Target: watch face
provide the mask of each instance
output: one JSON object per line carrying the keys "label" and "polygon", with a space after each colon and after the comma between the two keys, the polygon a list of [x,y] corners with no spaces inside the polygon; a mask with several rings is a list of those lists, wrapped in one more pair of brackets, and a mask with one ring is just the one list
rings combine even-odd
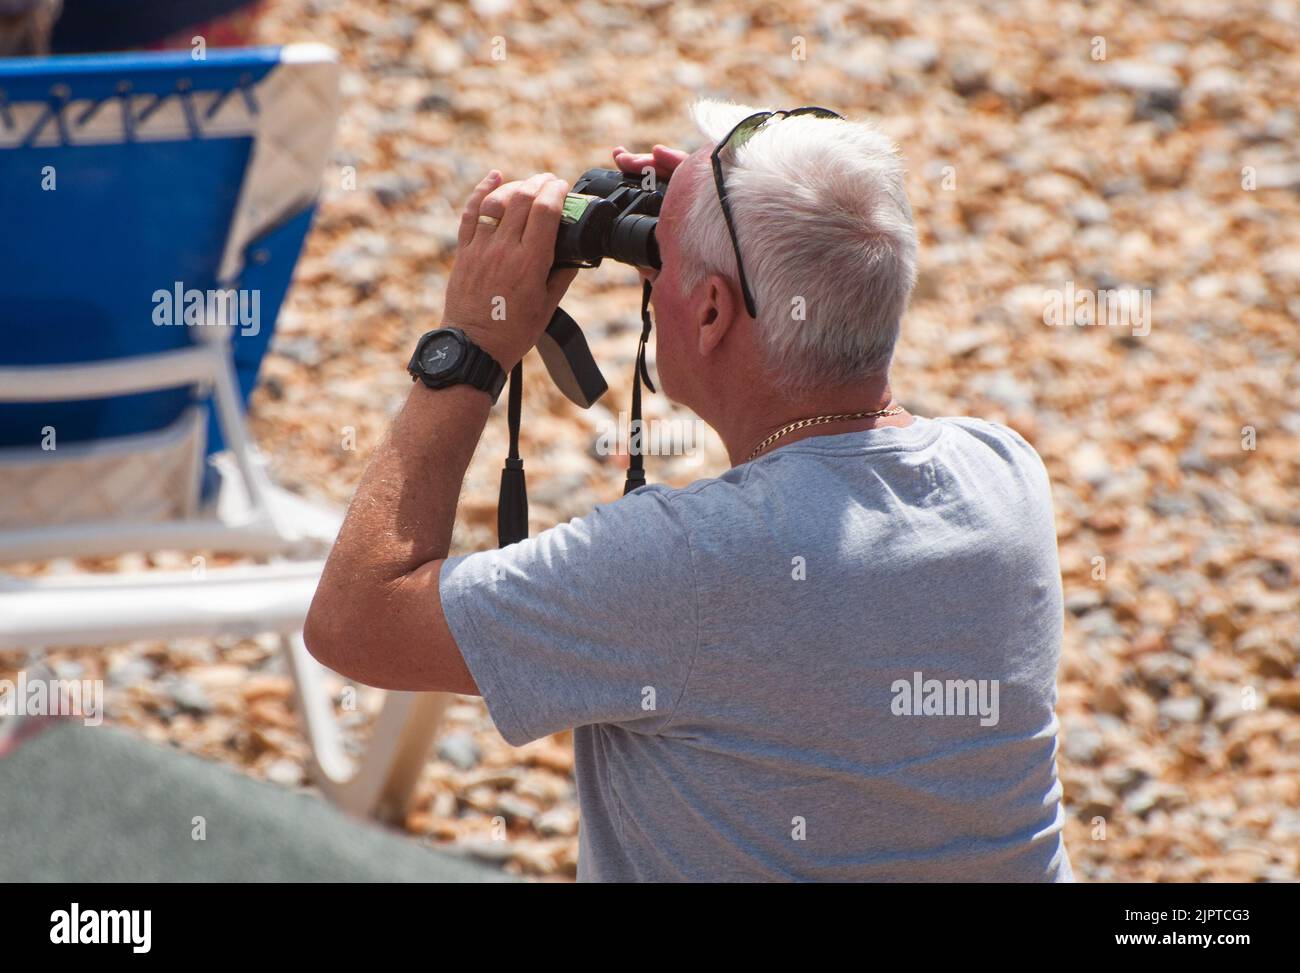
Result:
{"label": "watch face", "polygon": [[447,375],[454,371],[464,355],[464,348],[457,335],[449,333],[435,335],[421,349],[420,362],[425,374],[435,378]]}

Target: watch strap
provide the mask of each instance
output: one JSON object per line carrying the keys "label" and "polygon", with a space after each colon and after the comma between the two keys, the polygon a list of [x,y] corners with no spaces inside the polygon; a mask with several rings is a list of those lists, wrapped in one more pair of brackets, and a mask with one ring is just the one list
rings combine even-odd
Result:
{"label": "watch strap", "polygon": [[467,357],[463,373],[465,383],[486,392],[491,396],[493,403],[497,401],[507,379],[506,373],[493,357],[473,342],[467,339]]}

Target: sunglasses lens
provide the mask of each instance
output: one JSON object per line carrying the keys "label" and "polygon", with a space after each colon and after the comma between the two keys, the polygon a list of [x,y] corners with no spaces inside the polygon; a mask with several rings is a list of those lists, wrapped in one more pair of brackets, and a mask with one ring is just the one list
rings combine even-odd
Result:
{"label": "sunglasses lens", "polygon": [[745,120],[735,129],[723,148],[735,150],[745,145],[767,121],[775,115],[793,116],[798,115],[809,115],[820,118],[833,119],[842,119],[841,115],[830,110],[816,107],[805,107],[786,112],[765,112]]}
{"label": "sunglasses lens", "polygon": [[790,116],[799,115],[811,115],[818,118],[829,119],[842,119],[842,116],[835,112],[825,109],[813,107],[792,110]]}
{"label": "sunglasses lens", "polygon": [[730,138],[726,147],[733,150],[739,149],[754,135],[770,115],[761,115],[746,120],[739,125]]}

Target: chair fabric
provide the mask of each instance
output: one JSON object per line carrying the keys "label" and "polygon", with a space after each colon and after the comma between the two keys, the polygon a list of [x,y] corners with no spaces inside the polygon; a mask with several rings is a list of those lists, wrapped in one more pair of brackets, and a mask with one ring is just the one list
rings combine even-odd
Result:
{"label": "chair fabric", "polygon": [[170,426],[164,430],[46,450],[41,448],[0,450],[0,530],[18,529],[35,525],[64,525],[121,519],[157,523],[192,516],[199,500],[206,423],[203,411],[192,405]]}
{"label": "chair fabric", "polygon": [[[337,62],[332,53],[318,45],[211,52],[199,62],[185,52],[76,56],[0,61],[0,206],[9,228],[0,245],[0,365],[43,365],[102,360],[167,351],[218,337],[229,342],[243,400],[250,395],[312,216],[313,202],[337,116]],[[196,400],[195,390],[181,387],[87,402],[0,404],[0,447],[34,447],[46,426],[56,427],[64,444],[164,430]],[[182,295],[237,291],[257,313],[255,323],[215,328],[185,323],[182,307],[158,315],[163,293]],[[210,454],[225,445],[215,422],[209,422],[207,441]]]}

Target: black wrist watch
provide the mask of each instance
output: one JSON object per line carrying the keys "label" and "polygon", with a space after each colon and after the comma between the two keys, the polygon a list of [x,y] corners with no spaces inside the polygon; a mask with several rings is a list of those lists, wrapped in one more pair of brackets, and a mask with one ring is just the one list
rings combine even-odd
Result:
{"label": "black wrist watch", "polygon": [[495,403],[508,377],[499,363],[467,337],[460,328],[447,327],[430,331],[422,336],[408,365],[408,372],[427,386],[436,389],[459,384],[467,384],[488,393]]}

